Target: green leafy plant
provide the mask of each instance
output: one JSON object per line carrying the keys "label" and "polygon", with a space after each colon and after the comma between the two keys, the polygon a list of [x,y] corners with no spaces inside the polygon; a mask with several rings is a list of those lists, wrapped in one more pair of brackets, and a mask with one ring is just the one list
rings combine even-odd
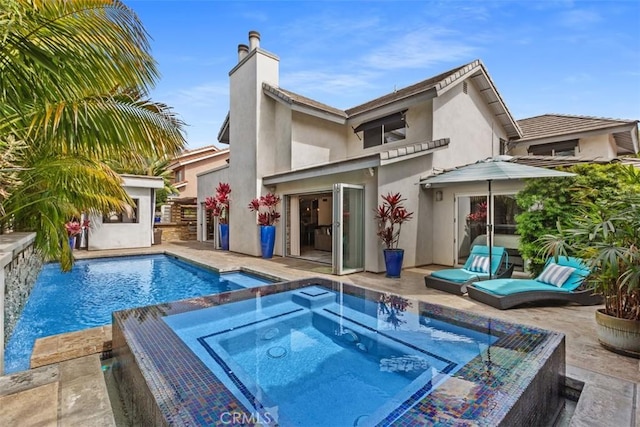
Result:
{"label": "green leafy plant", "polygon": [[399,240],[402,224],[412,219],[413,212],[408,212],[402,203],[406,200],[402,198],[400,193],[393,194],[389,193],[385,196],[381,196],[383,201],[375,211],[375,218],[378,224],[377,231],[377,235],[383,242],[387,249],[394,249],[398,247]]}
{"label": "green leafy plant", "polygon": [[603,295],[605,300],[605,314],[620,318],[640,321],[640,236],[640,191],[613,200],[593,202],[587,201],[576,211],[569,228],[560,227],[557,233],[544,235],[539,240],[541,247],[541,253],[547,256],[577,256],[588,262],[591,270],[587,283],[595,292]]}
{"label": "green leafy plant", "polygon": [[517,232],[520,237],[520,245],[519,250],[523,257],[529,261],[532,274],[537,275],[542,271],[546,258],[540,251],[540,244],[538,240],[541,236],[556,233],[559,227],[563,229],[570,228],[577,209],[595,209],[595,202],[602,203],[612,200],[622,194],[633,193],[634,184],[626,177],[629,173],[625,166],[618,164],[599,165],[591,164],[582,164],[565,169],[569,172],[575,173],[576,177],[560,179],[547,178],[528,180],[524,189],[518,193],[516,199],[522,213],[516,216],[516,224]]}

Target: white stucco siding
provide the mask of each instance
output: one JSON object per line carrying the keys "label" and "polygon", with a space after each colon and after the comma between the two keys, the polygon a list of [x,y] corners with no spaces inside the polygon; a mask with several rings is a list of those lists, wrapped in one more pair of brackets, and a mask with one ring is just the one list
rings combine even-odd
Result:
{"label": "white stucco siding", "polygon": [[[432,220],[434,225],[432,239],[434,249],[432,263],[441,265],[450,266],[455,266],[455,225],[454,221],[455,215],[455,207],[454,200],[457,195],[463,195],[467,196],[476,195],[486,195],[488,191],[488,184],[485,180],[475,183],[463,184],[426,190],[427,193],[433,194],[437,191],[443,191],[443,200],[439,201],[433,201]],[[492,194],[499,194],[516,193],[524,187],[524,181],[518,180],[511,181],[496,181],[492,182]]]}
{"label": "white stucco siding", "polygon": [[150,247],[152,243],[153,212],[152,200],[153,188],[133,187],[124,186],[124,188],[131,198],[138,199],[137,214],[138,212],[138,223],[111,223],[103,224],[101,215],[90,215],[91,225],[89,234],[88,245],[89,250],[121,249]]}
{"label": "white stucco siding", "polygon": [[[374,113],[370,113],[357,120],[354,120],[347,125],[347,156],[352,157],[400,148],[401,147],[418,143],[431,141],[434,139],[432,129],[433,124],[432,101],[430,98],[429,100],[404,106],[401,104],[383,112]],[[351,127],[355,128],[361,124],[379,118],[401,111],[406,109],[406,138],[403,140],[364,149],[363,132],[354,133]]]}
{"label": "white stucco siding", "polygon": [[[378,196],[373,208],[383,202],[381,196],[390,193],[400,192],[405,200],[403,204],[407,210],[414,213],[413,219],[403,224],[399,241],[399,248],[405,249],[403,267],[412,267],[418,265],[429,264],[431,260],[431,235],[432,231],[431,214],[431,203],[418,183],[425,170],[430,169],[431,156],[423,156],[418,158],[402,161],[380,167],[378,181]],[[373,255],[377,262],[377,268],[373,271],[382,272],[385,268],[382,252],[383,246],[379,241],[377,247],[377,253]]]}
{"label": "white stucco siding", "polygon": [[586,158],[602,158],[611,159],[617,157],[617,147],[612,134],[603,134],[579,139],[579,145],[577,155]]}
{"label": "white stucco siding", "polygon": [[345,126],[304,114],[294,112],[291,135],[291,158],[290,169],[295,169],[346,159],[346,143]]}
{"label": "white stucco siding", "polygon": [[[245,208],[251,200],[266,192],[261,185],[262,176],[274,173],[276,169],[275,159],[277,155],[276,148],[276,102],[263,94],[262,82],[278,87],[278,58],[264,50],[256,50],[249,53],[248,57],[230,73],[230,156],[229,181],[233,194],[232,206],[233,210],[230,219],[230,250],[256,256],[260,255],[259,239],[247,238],[246,232],[248,225],[256,223],[256,215]],[[242,208],[235,208],[238,204]]]}
{"label": "white stucco siding", "polygon": [[285,172],[290,170],[292,161],[292,111],[290,107],[279,103],[275,103],[275,155],[275,172]]}
{"label": "white stucco siding", "polygon": [[433,101],[434,114],[433,125],[433,139],[450,138],[450,143],[447,149],[434,153],[434,167],[443,169],[475,162],[479,159],[491,157],[499,154],[499,138],[507,139],[505,130],[494,116],[472,81],[467,80],[467,95],[463,91],[463,83],[459,83]]}

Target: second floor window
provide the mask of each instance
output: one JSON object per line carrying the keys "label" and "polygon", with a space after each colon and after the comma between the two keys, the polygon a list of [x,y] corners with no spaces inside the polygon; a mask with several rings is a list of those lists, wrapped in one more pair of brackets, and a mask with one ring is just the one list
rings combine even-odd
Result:
{"label": "second floor window", "polygon": [[405,110],[388,116],[364,123],[358,126],[354,131],[357,132],[363,131],[364,148],[368,148],[384,144],[391,143],[406,139],[406,133]]}
{"label": "second floor window", "polygon": [[174,172],[174,182],[177,183],[182,182],[184,179],[184,171],[183,169],[179,169]]}
{"label": "second floor window", "polygon": [[559,156],[576,156],[576,146],[577,148],[580,141],[576,139],[574,140],[570,140],[529,146],[528,149],[529,154],[536,155]]}

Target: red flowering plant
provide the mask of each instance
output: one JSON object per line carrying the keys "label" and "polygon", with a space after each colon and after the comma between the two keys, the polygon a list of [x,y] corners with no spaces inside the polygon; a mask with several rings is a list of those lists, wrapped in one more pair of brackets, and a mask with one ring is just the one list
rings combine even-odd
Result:
{"label": "red flowering plant", "polygon": [[216,193],[215,197],[207,197],[205,200],[205,209],[213,214],[213,216],[218,218],[219,224],[228,224],[229,214],[230,197],[231,189],[229,183],[219,183],[216,189]]}
{"label": "red flowering plant", "polygon": [[485,223],[487,218],[487,202],[485,201],[477,204],[475,210],[471,213],[467,215],[466,219],[470,222]]}
{"label": "red flowering plant", "polygon": [[249,203],[248,207],[250,211],[258,213],[258,225],[263,225],[267,226],[274,225],[280,220],[280,213],[276,210],[281,201],[280,197],[269,192],[265,195],[258,198],[254,199]]}
{"label": "red flowering plant", "polygon": [[74,237],[80,235],[82,231],[82,226],[79,221],[78,221],[74,219],[69,221],[65,224],[65,228],[69,237]]}
{"label": "red flowering plant", "polygon": [[394,249],[398,247],[401,228],[403,223],[412,219],[413,212],[408,212],[402,203],[407,199],[403,199],[400,193],[393,194],[389,193],[385,196],[381,196],[384,202],[379,205],[375,211],[375,218],[378,223],[377,235],[385,245],[387,249]]}

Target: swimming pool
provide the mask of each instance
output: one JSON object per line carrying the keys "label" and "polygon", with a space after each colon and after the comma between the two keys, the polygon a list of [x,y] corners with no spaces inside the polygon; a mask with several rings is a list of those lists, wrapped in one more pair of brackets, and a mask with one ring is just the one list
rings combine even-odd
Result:
{"label": "swimming pool", "polygon": [[167,255],[150,255],[145,256],[100,258],[75,261],[72,272],[62,273],[58,264],[46,264],[42,270],[5,349],[5,373],[11,373],[29,368],[29,359],[37,338],[110,324],[112,311],[161,303],[203,295],[230,291],[273,282],[260,277],[238,272],[220,273],[202,268]]}
{"label": "swimming pool", "polygon": [[175,425],[196,425],[257,423],[286,426],[448,425],[545,425],[561,410],[560,386],[564,368],[564,335],[501,321],[337,282],[316,278],[277,284],[169,304],[160,314],[154,306],[114,313],[113,332],[114,372],[127,407],[138,416],[134,424]]}

